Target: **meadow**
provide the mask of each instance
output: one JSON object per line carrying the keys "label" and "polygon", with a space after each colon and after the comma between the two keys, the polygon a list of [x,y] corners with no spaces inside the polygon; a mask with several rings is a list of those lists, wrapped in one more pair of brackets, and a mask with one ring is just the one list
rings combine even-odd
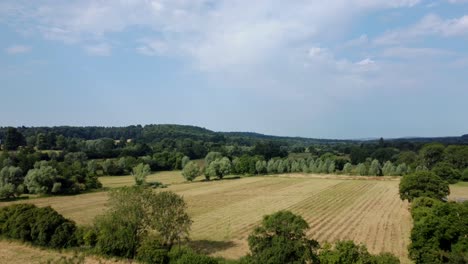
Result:
{"label": "meadow", "polygon": [[[409,204],[401,201],[398,195],[399,178],[383,177],[356,177],[327,175],[295,174],[227,179],[219,181],[204,182],[199,177],[196,182],[186,183],[178,171],[151,174],[147,181],[159,181],[169,185],[168,189],[182,195],[187,203],[189,213],[193,220],[191,235],[192,245],[207,253],[228,258],[238,258],[248,253],[247,237],[252,230],[261,220],[263,215],[285,209],[301,215],[310,225],[309,236],[321,242],[330,242],[347,239],[366,245],[371,253],[390,252],[399,257],[403,263],[408,263],[407,248],[410,242],[409,237],[412,226],[411,216],[408,210]],[[105,212],[108,195],[106,191],[101,191],[72,196],[48,197],[1,203],[0,207],[11,203],[28,202],[43,206],[50,205],[60,213],[82,225],[91,224],[95,216]],[[100,177],[105,188],[111,188],[134,185],[132,176]],[[451,199],[468,198],[468,186],[463,184],[451,186],[452,192]],[[2,249],[0,256],[12,254],[12,250]]]}

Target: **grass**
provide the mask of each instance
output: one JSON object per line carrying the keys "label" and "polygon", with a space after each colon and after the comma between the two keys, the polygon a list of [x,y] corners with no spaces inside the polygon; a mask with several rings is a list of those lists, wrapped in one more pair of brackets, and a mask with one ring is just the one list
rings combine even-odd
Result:
{"label": "grass", "polygon": [[[157,172],[147,176],[147,182],[158,181],[168,185],[173,184],[181,183],[185,181],[181,174],[181,171],[166,171],[164,172]],[[130,175],[125,176],[108,176],[100,177],[99,179],[105,188],[113,188],[127,186],[131,186],[135,184],[134,177]]]}
{"label": "grass", "polygon": [[463,201],[468,200],[468,182],[460,182],[449,186],[451,187],[450,188],[450,193],[451,191],[449,198],[450,200],[459,201]]}
{"label": "grass", "polygon": [[[228,258],[237,258],[246,254],[248,250],[246,239],[248,235],[261,220],[263,216],[283,209],[290,210],[303,216],[311,227],[308,235],[322,242],[349,239],[365,244],[371,253],[390,252],[400,257],[404,264],[408,262],[407,253],[410,232],[412,225],[407,203],[400,200],[398,194],[399,178],[383,177],[354,177],[346,176],[293,174],[257,177],[246,177],[238,179],[205,182],[201,177],[192,183],[185,183],[179,171],[155,173],[148,177],[148,181],[156,180],[170,185],[167,189],[182,195],[187,203],[189,213],[193,220],[191,235],[192,245],[212,254]],[[103,213],[106,209],[108,194],[103,191],[72,196],[48,197],[1,203],[0,206],[13,203],[26,202],[44,206],[50,205],[60,213],[82,225],[91,224],[95,216]],[[100,177],[105,187],[112,188],[135,184],[131,176]]]}
{"label": "grass", "polygon": [[[74,255],[72,251],[64,251],[60,252],[55,250],[43,249],[36,247],[31,246],[21,243],[17,242],[5,241],[3,239],[0,243],[0,262],[3,263],[15,264],[32,263],[47,263],[50,261],[58,261],[61,257],[65,257],[69,258]],[[85,264],[91,264],[130,263],[127,261],[120,260],[114,259],[106,259],[101,257],[93,256],[85,256]]]}

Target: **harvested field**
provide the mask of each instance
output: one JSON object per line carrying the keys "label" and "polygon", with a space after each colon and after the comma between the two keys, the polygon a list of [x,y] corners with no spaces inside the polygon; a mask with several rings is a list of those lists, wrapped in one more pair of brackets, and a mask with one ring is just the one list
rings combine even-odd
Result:
{"label": "harvested field", "polygon": [[[150,182],[154,181],[158,181],[164,184],[172,184],[181,183],[185,181],[181,174],[181,171],[166,171],[164,172],[157,172],[147,176],[147,181]],[[125,186],[130,186],[135,184],[134,177],[130,175],[124,176],[105,176],[99,178],[104,187],[113,188]]]}
{"label": "harvested field", "polygon": [[450,190],[451,192],[449,198],[450,200],[457,201],[468,201],[468,182],[461,182],[450,186]]}
{"label": "harvested field", "polygon": [[[345,177],[304,175],[300,174],[244,178],[219,181],[175,184],[182,181],[180,175],[160,174],[153,177],[161,182],[165,178],[173,183],[168,189],[179,193],[186,200],[193,223],[191,235],[193,245],[209,253],[229,258],[237,258],[247,253],[246,237],[261,220],[263,215],[270,214],[279,210],[290,210],[303,216],[310,225],[309,236],[322,242],[349,239],[365,244],[371,253],[390,252],[400,257],[403,263],[407,263],[407,247],[409,243],[409,236],[412,225],[407,203],[400,200],[398,194],[398,179],[386,178],[371,178],[359,177],[355,179]],[[96,215],[105,211],[107,196],[106,191],[75,196],[31,199],[25,201],[35,203],[41,206],[50,205],[66,216],[72,218],[80,224],[89,224]],[[103,179],[104,185],[109,187],[133,184],[133,178],[123,182],[121,176]]]}

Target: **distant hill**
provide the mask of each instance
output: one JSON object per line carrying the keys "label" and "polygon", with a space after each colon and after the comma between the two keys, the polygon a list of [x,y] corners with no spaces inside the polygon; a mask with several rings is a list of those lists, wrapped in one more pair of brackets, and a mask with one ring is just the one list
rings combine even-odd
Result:
{"label": "distant hill", "polygon": [[[74,137],[88,140],[102,138],[111,138],[117,140],[122,138],[127,139],[133,139],[148,143],[160,141],[164,139],[185,139],[198,140],[210,142],[231,142],[246,145],[251,145],[261,141],[274,141],[278,143],[291,145],[298,144],[302,145],[319,144],[357,143],[378,141],[378,139],[357,139],[351,140],[325,139],[298,137],[289,137],[268,135],[252,132],[217,132],[201,127],[187,125],[165,124],[142,125],[135,125],[123,127],[107,127],[89,126],[85,127],[69,126],[41,127],[18,127],[18,129],[26,138],[34,136],[40,133],[53,133],[57,135],[62,135],[66,137]],[[468,134],[458,137],[415,137],[391,139],[384,139],[387,141],[425,143],[435,141],[448,144],[468,144]],[[7,128],[5,127],[0,127],[0,139],[3,139]]]}

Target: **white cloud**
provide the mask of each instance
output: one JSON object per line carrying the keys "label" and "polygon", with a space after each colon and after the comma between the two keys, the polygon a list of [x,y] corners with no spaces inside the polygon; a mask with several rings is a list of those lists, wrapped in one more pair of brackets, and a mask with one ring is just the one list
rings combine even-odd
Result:
{"label": "white cloud", "polygon": [[203,70],[224,69],[236,66],[254,65],[267,60],[279,53],[292,52],[308,43],[312,39],[319,39],[321,35],[333,34],[348,26],[348,22],[358,15],[380,9],[410,7],[420,3],[420,0],[346,0],[314,1],[304,0],[292,1],[287,4],[279,0],[236,1],[224,0],[215,1],[209,0],[109,0],[98,1],[90,0],[70,1],[44,0],[31,2],[20,2],[9,9],[22,10],[9,18],[16,20],[16,24],[25,28],[33,28],[45,38],[70,43],[92,43],[106,41],[110,33],[121,32],[135,28],[150,32],[145,37],[152,35],[159,36],[157,41],[147,41],[135,47],[137,52],[147,55],[159,55],[169,53],[182,55],[193,59],[196,66]]}
{"label": "white cloud", "polygon": [[13,45],[5,49],[5,52],[12,55],[17,54],[27,53],[31,51],[33,49],[29,46],[23,45]]}
{"label": "white cloud", "polygon": [[437,15],[433,14],[429,14],[424,17],[417,23],[407,28],[390,31],[375,39],[374,43],[382,45],[391,45],[400,44],[404,42],[411,41],[427,36],[455,37],[468,35],[468,14],[459,18],[449,19],[443,19]]}
{"label": "white cloud", "polygon": [[87,54],[95,56],[107,56],[111,55],[111,49],[112,49],[110,45],[106,43],[99,43],[101,44],[92,45],[88,45],[84,47],[85,50]]}
{"label": "white cloud", "polygon": [[366,66],[375,65],[375,61],[369,58],[365,58],[367,59],[364,59],[356,63],[356,65],[362,66]]}

